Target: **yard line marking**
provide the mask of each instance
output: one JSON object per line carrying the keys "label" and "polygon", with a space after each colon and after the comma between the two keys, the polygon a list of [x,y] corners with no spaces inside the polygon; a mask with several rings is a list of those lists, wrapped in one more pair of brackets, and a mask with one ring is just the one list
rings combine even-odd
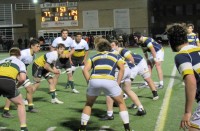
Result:
{"label": "yard line marking", "polygon": [[45,131],[53,131],[58,127],[50,127]]}
{"label": "yard line marking", "polygon": [[8,128],[6,127],[0,127],[0,131],[2,128],[3,130]]}
{"label": "yard line marking", "polygon": [[158,117],[156,124],[155,129],[154,131],[163,131],[164,129],[163,130],[165,123],[165,121],[167,116],[167,112],[169,107],[169,103],[172,91],[172,89],[174,82],[174,77],[176,73],[176,66],[174,66],[173,69],[170,80],[167,88],[166,91],[163,101],[163,103],[161,107],[161,110]]}

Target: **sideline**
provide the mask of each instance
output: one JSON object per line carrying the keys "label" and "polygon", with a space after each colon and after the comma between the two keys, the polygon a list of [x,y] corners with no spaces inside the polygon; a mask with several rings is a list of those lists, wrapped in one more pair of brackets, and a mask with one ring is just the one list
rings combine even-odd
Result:
{"label": "sideline", "polygon": [[166,91],[163,101],[163,103],[161,107],[161,110],[158,117],[156,124],[155,129],[154,131],[163,131],[165,124],[166,119],[169,106],[170,96],[171,98],[172,89],[174,82],[174,78],[173,78],[176,74],[176,65],[175,67],[174,65],[173,70],[171,74],[171,77],[167,88]]}

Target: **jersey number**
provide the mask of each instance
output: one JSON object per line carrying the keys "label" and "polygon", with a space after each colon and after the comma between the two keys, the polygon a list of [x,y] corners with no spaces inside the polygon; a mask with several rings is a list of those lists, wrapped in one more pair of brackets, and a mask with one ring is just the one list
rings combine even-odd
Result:
{"label": "jersey number", "polygon": [[2,64],[3,67],[9,67],[11,65],[11,61],[13,60],[5,60],[5,63]]}

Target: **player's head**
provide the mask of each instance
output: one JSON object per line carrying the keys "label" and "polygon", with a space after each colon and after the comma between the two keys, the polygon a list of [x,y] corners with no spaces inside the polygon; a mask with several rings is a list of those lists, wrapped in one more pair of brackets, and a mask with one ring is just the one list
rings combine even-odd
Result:
{"label": "player's head", "polygon": [[57,46],[57,50],[59,55],[60,55],[64,52],[65,48],[65,45],[61,43],[60,42]]}
{"label": "player's head", "polygon": [[82,38],[82,33],[81,32],[77,32],[76,34],[75,32],[75,40],[77,43],[81,43],[80,42]]}
{"label": "player's head", "polygon": [[21,55],[20,49],[16,47],[14,47],[10,49],[9,52],[10,56],[13,56],[20,57]]}
{"label": "player's head", "polygon": [[188,42],[187,37],[187,31],[185,27],[183,25],[179,24],[172,24],[167,30],[167,34],[169,42],[169,43],[171,47],[174,52],[178,52],[179,51],[178,46],[179,46]]}
{"label": "player's head", "polygon": [[33,51],[33,53],[37,53],[40,49],[40,47],[39,40],[35,39],[32,39],[29,44],[30,49],[34,50]]}
{"label": "player's head", "polygon": [[61,31],[61,36],[63,40],[66,40],[68,35],[69,31],[67,28],[63,28]]}
{"label": "player's head", "polygon": [[142,34],[140,32],[136,32],[132,34],[134,35],[133,36],[134,40],[136,43],[140,43],[141,41]]}
{"label": "player's head", "polygon": [[117,40],[113,40],[112,42],[111,40],[111,47],[113,50],[117,50],[119,46],[119,42]]}
{"label": "player's head", "polygon": [[194,25],[190,23],[188,24],[187,25],[187,30],[188,34],[192,33],[194,29]]}
{"label": "player's head", "polygon": [[101,52],[106,51],[111,51],[111,46],[108,40],[102,38],[98,40],[96,44],[95,42],[95,47],[97,51]]}

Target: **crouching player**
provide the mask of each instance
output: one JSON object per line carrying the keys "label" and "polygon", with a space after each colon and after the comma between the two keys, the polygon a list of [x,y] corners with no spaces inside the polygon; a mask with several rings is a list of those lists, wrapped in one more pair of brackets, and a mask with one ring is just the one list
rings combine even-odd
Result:
{"label": "crouching player", "polygon": [[[119,85],[121,82],[124,72],[124,61],[121,59],[116,55],[110,52],[111,48],[110,44],[107,40],[103,39],[96,43],[95,42],[95,47],[99,53],[90,58],[87,62],[83,70],[84,76],[89,85],[87,86],[89,86],[87,90],[87,100],[81,116],[81,125],[80,129],[81,131],[86,129],[87,124],[90,118],[91,112],[92,107],[95,102],[95,101],[102,91],[108,96],[112,97],[116,102],[119,106],[119,110],[120,110],[119,114],[122,120],[126,131],[130,131],[129,122],[129,115],[124,101],[122,95],[122,91]],[[119,67],[119,72],[117,82],[115,80],[115,69]],[[93,69],[93,70],[90,76],[89,70]]]}
{"label": "crouching player", "polygon": [[56,74],[60,74],[60,70],[55,68],[54,64],[59,58],[62,54],[65,49],[65,45],[63,44],[58,44],[57,49],[55,51],[49,52],[41,56],[34,61],[32,68],[32,74],[33,78],[36,83],[35,84],[37,88],[39,87],[42,76],[43,77],[48,81],[49,85],[50,93],[52,98],[51,103],[56,104],[63,104],[63,102],[57,99],[55,93],[55,88],[56,86],[53,78],[50,74],[50,72]]}
{"label": "crouching player", "polygon": [[[39,41],[35,39],[32,39],[29,44],[30,48],[22,50],[21,53],[20,59],[25,65],[27,70],[28,65],[32,64],[33,61],[35,57],[35,53],[37,53],[40,49]],[[25,82],[21,85],[25,87],[26,91],[27,92],[26,97],[28,101],[28,111],[32,113],[38,112],[37,111],[37,110],[33,108],[33,98],[32,96],[34,92],[34,85],[32,85],[28,77],[27,75]],[[3,112],[2,117],[9,118],[13,117],[9,112],[9,110],[11,102],[7,99],[6,102]]]}
{"label": "crouching player", "polygon": [[18,82],[17,87],[18,87],[25,81],[26,77],[26,69],[24,63],[19,60],[19,58],[21,54],[19,49],[17,48],[11,48],[10,51],[10,57],[0,61],[0,97],[2,94],[5,98],[6,97],[17,106],[19,121],[20,121],[21,131],[28,131],[27,127],[26,126],[26,114],[25,107],[23,101],[22,95],[21,95],[16,87],[16,79]]}

